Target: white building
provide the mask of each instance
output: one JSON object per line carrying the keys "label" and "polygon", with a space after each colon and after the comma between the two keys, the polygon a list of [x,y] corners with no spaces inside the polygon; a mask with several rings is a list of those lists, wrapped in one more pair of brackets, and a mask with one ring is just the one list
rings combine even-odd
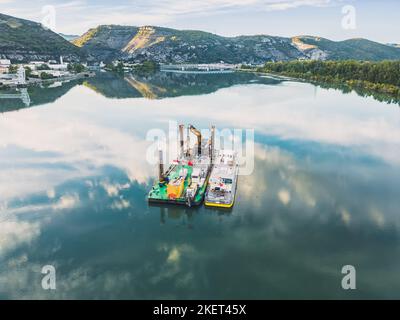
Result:
{"label": "white building", "polygon": [[14,76],[16,75],[10,74],[5,74],[7,73],[1,74],[0,72],[0,86],[3,85],[10,85],[14,84]]}
{"label": "white building", "polygon": [[18,68],[17,72],[17,76],[16,80],[18,85],[22,85],[26,84],[26,76],[25,69],[21,64]]}
{"label": "white building", "polygon": [[48,65],[49,67],[49,68],[53,70],[66,71],[68,68],[68,64],[63,62],[63,58],[64,57],[60,56],[60,63],[58,64],[53,64],[55,63],[51,64],[50,61]]}
{"label": "white building", "polygon": [[49,69],[53,70],[66,71],[68,68],[68,63],[64,63],[62,56],[60,56],[60,63],[58,63],[54,60],[49,60],[48,62],[40,61],[33,61],[26,65],[27,66],[33,70],[37,70],[37,68],[43,65],[45,65],[49,67]]}
{"label": "white building", "polygon": [[0,84],[5,85],[24,85],[26,84],[26,80],[25,75],[26,77],[25,70],[25,69],[21,64],[18,68],[17,73],[15,74],[0,74]]}
{"label": "white building", "polygon": [[44,64],[46,64],[46,62],[42,61],[32,61],[28,64],[34,66],[40,66]]}
{"label": "white building", "polygon": [[71,75],[70,72],[66,71],[49,69],[50,70],[38,70],[32,71],[32,73],[31,74],[35,76],[40,77],[41,74],[44,73],[48,74],[56,78],[63,77]]}
{"label": "white building", "polygon": [[11,65],[11,61],[7,59],[0,59],[0,73],[7,73],[9,72],[9,68]]}

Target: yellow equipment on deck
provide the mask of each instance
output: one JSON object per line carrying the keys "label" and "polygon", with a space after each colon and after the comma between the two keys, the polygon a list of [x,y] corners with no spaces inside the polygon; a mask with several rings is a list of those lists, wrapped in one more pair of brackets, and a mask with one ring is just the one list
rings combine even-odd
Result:
{"label": "yellow equipment on deck", "polygon": [[168,198],[173,199],[179,198],[181,197],[184,190],[184,185],[185,179],[184,177],[180,177],[178,178],[173,180],[168,183],[167,188],[167,192]]}

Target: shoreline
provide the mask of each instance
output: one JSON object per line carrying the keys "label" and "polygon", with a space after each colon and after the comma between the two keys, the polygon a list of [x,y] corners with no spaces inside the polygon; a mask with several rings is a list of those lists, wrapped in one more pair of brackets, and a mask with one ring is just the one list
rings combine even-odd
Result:
{"label": "shoreline", "polygon": [[[274,76],[290,81],[295,81],[299,82],[308,83],[319,86],[323,88],[328,87],[333,89],[342,90],[342,91],[346,88],[356,93],[361,96],[365,95],[370,96],[380,101],[384,101],[388,103],[392,103],[400,105],[399,97],[395,94],[374,88],[371,88],[371,86],[380,86],[385,84],[371,82],[363,80],[343,80],[339,82],[335,81],[328,81],[327,79],[321,78],[318,79],[318,76],[308,78],[308,77],[300,75],[295,76],[295,75],[287,73],[282,73],[266,72],[258,71],[255,69],[238,69],[238,71],[243,72],[247,72],[262,76]],[[389,87],[399,89],[397,86],[389,85]]]}
{"label": "shoreline", "polygon": [[74,74],[70,76],[66,76],[62,77],[47,79],[34,78],[30,78],[26,83],[25,85],[13,84],[1,85],[0,83],[0,89],[10,89],[21,88],[25,88],[36,85],[55,82],[61,81],[60,82],[77,80],[86,78],[93,77],[95,76],[95,72],[89,71],[87,72],[83,72],[78,74]]}

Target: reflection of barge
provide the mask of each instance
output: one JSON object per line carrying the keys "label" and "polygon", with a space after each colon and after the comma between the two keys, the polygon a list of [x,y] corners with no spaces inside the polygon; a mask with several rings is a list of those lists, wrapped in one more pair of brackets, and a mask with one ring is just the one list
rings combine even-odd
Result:
{"label": "reflection of barge", "polygon": [[[208,141],[203,140],[200,131],[190,125],[187,130],[186,150],[184,146],[184,125],[179,125],[180,154],[178,159],[174,161],[165,173],[162,162],[162,153],[160,150],[160,158],[159,179],[153,186],[148,196],[149,203],[167,203],[185,205],[189,206],[196,205],[200,205],[203,201],[209,178],[212,167],[212,160],[214,152],[214,127],[211,128],[211,135]],[[192,148],[190,148],[190,131],[197,136],[197,144]]]}

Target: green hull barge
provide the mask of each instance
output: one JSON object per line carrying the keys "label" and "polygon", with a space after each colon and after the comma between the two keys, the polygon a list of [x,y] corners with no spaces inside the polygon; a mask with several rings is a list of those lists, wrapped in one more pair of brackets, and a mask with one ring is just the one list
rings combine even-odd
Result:
{"label": "green hull barge", "polygon": [[[191,181],[191,174],[193,170],[193,166],[183,165],[172,165],[169,169],[170,173],[167,177],[166,181],[176,178],[182,168],[186,169],[188,171],[188,175],[185,180],[184,183],[182,195],[181,197],[173,198],[168,197],[168,187],[167,183],[163,182],[156,181],[148,196],[148,201],[151,203],[165,204],[188,205],[188,201],[185,195],[189,185]],[[206,178],[207,180],[205,184],[199,189],[195,195],[194,199],[190,202],[192,206],[198,206],[202,204],[204,199],[210,173],[210,170]]]}
{"label": "green hull barge", "polygon": [[[203,202],[212,168],[212,163],[214,140],[214,126],[211,127],[211,133],[209,141],[202,141],[200,132],[189,124],[187,132],[186,150],[183,136],[184,126],[179,124],[180,148],[180,154],[178,159],[171,164],[166,172],[164,172],[162,150],[159,151],[159,178],[154,184],[148,195],[148,202],[156,204],[168,204],[183,205],[191,207],[201,205]],[[189,133],[192,132],[197,136],[197,144],[192,148],[189,147]]]}

